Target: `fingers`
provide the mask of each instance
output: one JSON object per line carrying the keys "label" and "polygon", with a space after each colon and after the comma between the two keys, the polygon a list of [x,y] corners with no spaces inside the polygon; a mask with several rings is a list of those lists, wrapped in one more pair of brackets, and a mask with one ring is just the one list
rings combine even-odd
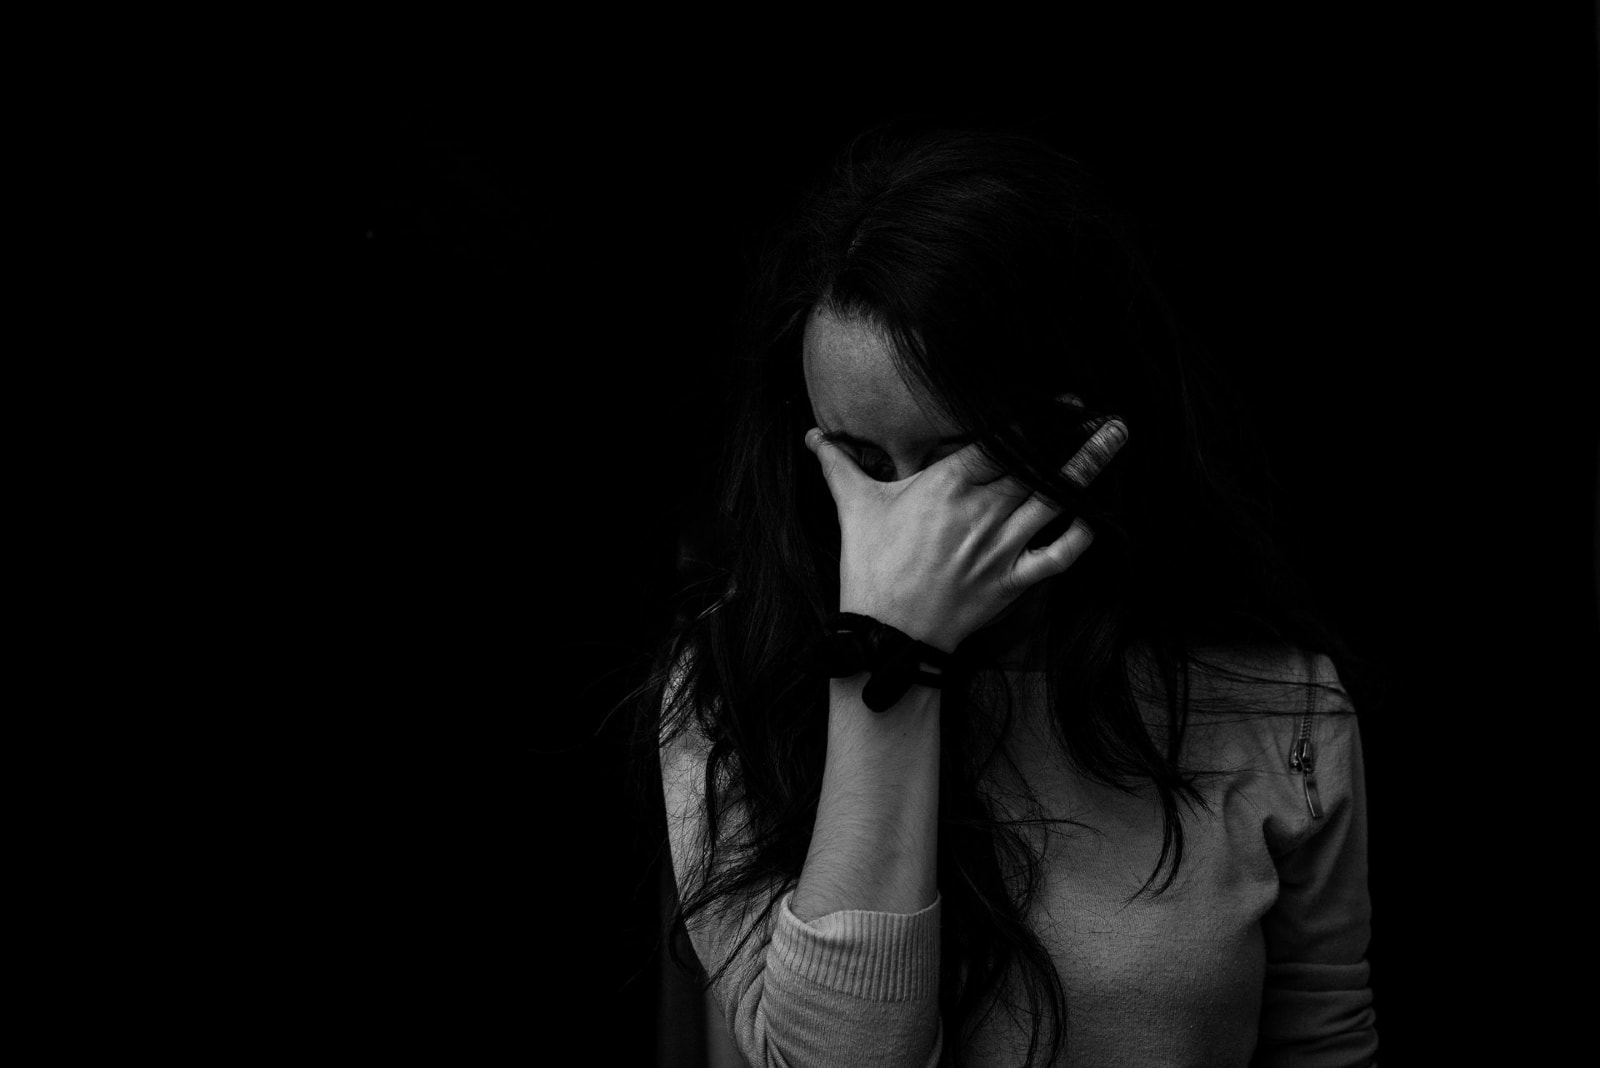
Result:
{"label": "fingers", "polygon": [[[958,474],[961,481],[976,485],[991,485],[1009,477],[1022,492],[1019,496],[1026,494],[1024,484],[1008,474],[1003,465],[984,450],[979,443],[974,443],[950,455],[931,467],[948,464],[950,470]],[[1068,392],[1057,395],[1054,399],[1059,403],[1072,407],[1083,408],[1085,403],[1076,394]]]}
{"label": "fingers", "polygon": [[[1126,426],[1119,421],[1111,420],[1098,429],[1078,452],[1062,468],[1063,475],[1080,487],[1086,487],[1110,462],[1127,439]],[[1008,533],[1024,544],[1061,511],[1061,505],[1035,492],[1017,508],[1008,521]]]}
{"label": "fingers", "polygon": [[1019,557],[1012,571],[1015,588],[1023,590],[1043,580],[1067,571],[1093,542],[1093,531],[1084,519],[1075,519],[1061,536],[1037,549],[1024,551]]}
{"label": "fingers", "polygon": [[1088,441],[1064,466],[1063,473],[1076,484],[1084,488],[1111,460],[1127,439],[1127,427],[1120,421],[1112,418],[1098,428]]}
{"label": "fingers", "polygon": [[[1065,572],[1087,551],[1094,539],[1094,532],[1085,519],[1076,518],[1060,536],[1036,549],[1025,549],[1013,567],[1013,579],[1018,589],[1025,589],[1045,579]],[[1062,469],[1064,475],[1079,486],[1086,487],[1110,462],[1127,438],[1126,425],[1112,419],[1104,424]],[[1024,543],[1060,513],[1060,506],[1035,493],[1017,509],[1010,521],[1016,534],[1024,538]],[[1057,400],[1081,408],[1082,401],[1073,394],[1064,394]]]}

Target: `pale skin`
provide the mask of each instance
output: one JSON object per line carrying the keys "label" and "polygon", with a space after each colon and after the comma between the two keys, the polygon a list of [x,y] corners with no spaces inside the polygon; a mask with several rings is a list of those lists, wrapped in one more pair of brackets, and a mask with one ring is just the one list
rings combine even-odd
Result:
{"label": "pale skin", "polygon": [[[807,326],[803,351],[805,381],[819,427],[806,434],[806,444],[817,456],[838,510],[841,527],[840,610],[873,616],[946,651],[998,615],[1031,586],[1068,569],[1092,542],[1092,531],[1079,519],[1054,541],[1031,551],[1025,545],[1060,509],[1001,471],[974,445],[963,445],[962,430],[902,381],[886,343],[868,323],[838,318],[824,310],[814,314]],[[1063,469],[1069,478],[1086,485],[1126,439],[1125,427],[1112,421]]]}
{"label": "pale skin", "polygon": [[[1026,544],[1060,509],[996,466],[976,445],[963,444],[961,430],[901,379],[886,341],[869,324],[820,309],[808,320],[803,347],[805,382],[819,426],[807,432],[804,443],[816,456],[836,505],[841,533],[840,610],[874,617],[940,649],[953,650],[971,633],[1000,616],[1031,588],[1073,566],[1092,543],[1092,532],[1080,518],[1053,541],[1030,551]],[[939,744],[939,690],[916,685],[887,713],[872,713],[860,699],[866,675],[831,681],[827,760],[811,845],[790,908],[806,922],[843,908],[912,913],[935,901]],[[1112,421],[1062,469],[1075,482],[1086,486],[1126,439],[1125,427]]]}

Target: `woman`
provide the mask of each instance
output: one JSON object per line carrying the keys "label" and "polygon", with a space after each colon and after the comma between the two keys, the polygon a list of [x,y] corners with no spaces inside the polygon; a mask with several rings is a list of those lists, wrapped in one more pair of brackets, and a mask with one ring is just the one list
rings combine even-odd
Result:
{"label": "woman", "polygon": [[[1074,162],[1028,136],[976,132],[876,133],[859,138],[775,247],[761,279],[740,407],[730,440],[711,602],[680,626],[643,701],[642,740],[658,758],[681,921],[732,1039],[751,1064],[991,1065],[1368,1064],[1377,1046],[1368,976],[1364,789],[1358,726],[1336,665],[1354,660],[1317,617],[1266,532],[1266,516],[1215,453],[1215,395],[1180,353],[1171,318],[1129,241]],[[891,645],[863,646],[867,630]]]}

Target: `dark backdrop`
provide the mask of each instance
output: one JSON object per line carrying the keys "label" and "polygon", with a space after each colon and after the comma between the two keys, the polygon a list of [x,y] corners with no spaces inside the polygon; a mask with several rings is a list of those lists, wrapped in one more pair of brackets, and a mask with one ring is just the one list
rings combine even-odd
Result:
{"label": "dark backdrop", "polygon": [[554,38],[457,80],[420,61],[370,80],[347,132],[358,153],[345,234],[355,251],[349,288],[360,325],[315,390],[334,441],[321,500],[334,615],[347,605],[364,681],[348,697],[363,734],[327,856],[334,983],[352,991],[350,1018],[394,1048],[539,1057],[565,1034],[602,1044],[601,1063],[648,1063],[653,1049],[657,868],[650,807],[633,797],[622,769],[627,717],[609,714],[640,674],[668,621],[680,536],[703,499],[742,284],[762,233],[851,132],[883,116],[917,114],[1030,125],[1058,138],[1096,171],[1130,214],[1190,330],[1247,398],[1276,481],[1281,534],[1350,642],[1390,670],[1382,703],[1365,710],[1375,914],[1371,956],[1385,1059],[1437,1061],[1448,1051],[1537,1048],[1572,1014],[1553,966],[1583,922],[1581,783],[1589,776],[1596,636],[1595,246],[1597,197],[1594,25],[1426,21],[1332,22],[1310,12],[1263,23],[1062,32],[1046,49],[967,40],[937,48],[816,46],[800,58],[637,44],[573,56]]}

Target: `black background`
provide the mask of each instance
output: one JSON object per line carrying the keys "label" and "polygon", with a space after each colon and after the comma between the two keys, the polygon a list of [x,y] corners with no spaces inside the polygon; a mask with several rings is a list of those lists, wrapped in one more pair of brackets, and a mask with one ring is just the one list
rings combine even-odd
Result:
{"label": "black background", "polygon": [[1073,148],[1128,210],[1190,330],[1247,398],[1277,481],[1280,533],[1351,643],[1391,668],[1387,700],[1362,721],[1369,777],[1374,935],[1371,951],[1383,1060],[1436,1062],[1461,1053],[1537,1051],[1580,1016],[1558,968],[1586,922],[1590,833],[1579,824],[1591,765],[1596,649],[1596,42],[1592,11],[1567,22],[1302,13],[1272,19],[1057,27],[1051,36],[863,39],[807,18],[724,42],[687,31],[629,42],[532,30],[510,54],[442,69],[426,49],[370,75],[347,124],[356,177],[341,213],[355,328],[314,391],[328,455],[317,487],[324,624],[353,634],[347,716],[360,721],[361,747],[329,771],[340,784],[325,848],[328,986],[351,992],[339,1011],[385,1048],[540,1059],[565,1035],[597,1044],[599,1063],[648,1063],[654,1043],[656,877],[648,817],[622,775],[625,716],[611,715],[667,626],[679,532],[702,498],[742,286],[761,235],[850,133],[879,118],[910,114],[1031,125]]}

